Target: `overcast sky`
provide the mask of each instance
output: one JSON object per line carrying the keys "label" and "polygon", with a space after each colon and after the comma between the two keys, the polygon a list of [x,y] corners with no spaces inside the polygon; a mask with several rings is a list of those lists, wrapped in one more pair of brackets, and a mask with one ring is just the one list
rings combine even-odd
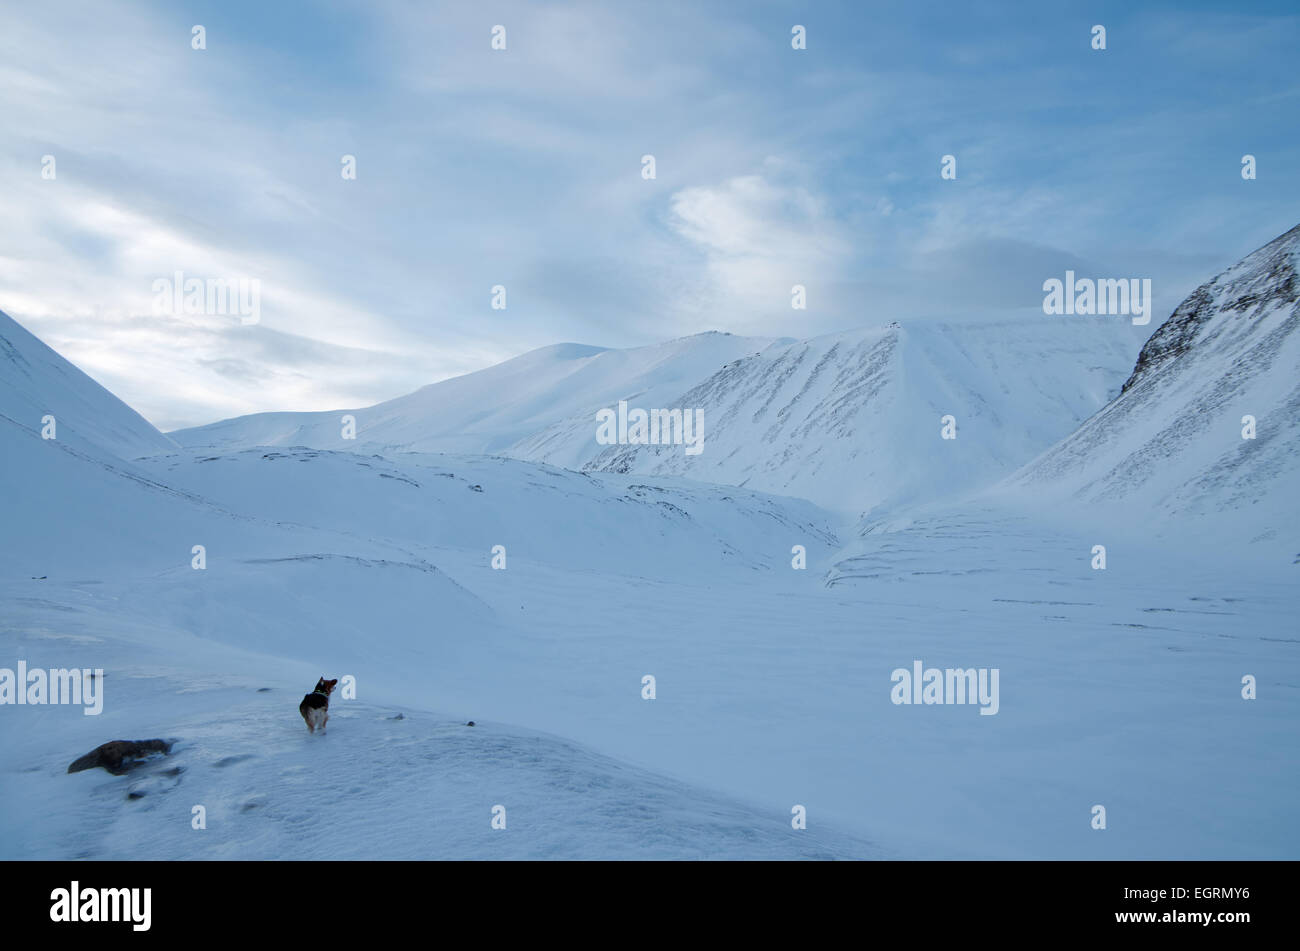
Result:
{"label": "overcast sky", "polygon": [[[0,14],[0,307],[166,430],[251,412],[359,407],[562,340],[620,348],[708,330],[802,337],[886,321],[1041,312],[1042,282],[1071,268],[1086,276],[1152,278],[1158,323],[1195,285],[1300,221],[1300,17],[1294,4],[1103,3],[619,2],[100,3],[5,3]],[[221,315],[155,314],[153,282],[177,273],[205,280],[260,280],[260,323]],[[791,309],[790,287],[807,286],[808,309]],[[1091,49],[1093,24],[1106,26],[1106,51]],[[939,177],[943,155],[956,156],[956,180]],[[1242,180],[1241,160],[1256,155],[1258,179]],[[793,25],[806,27],[807,49],[791,49]],[[356,180],[340,175],[343,155],[356,156]],[[496,284],[507,288],[506,310],[490,307]],[[490,48],[496,24],[506,27],[506,50]],[[192,49],[193,25],[206,28],[206,50]],[[644,154],[655,156],[656,178],[642,178]]]}

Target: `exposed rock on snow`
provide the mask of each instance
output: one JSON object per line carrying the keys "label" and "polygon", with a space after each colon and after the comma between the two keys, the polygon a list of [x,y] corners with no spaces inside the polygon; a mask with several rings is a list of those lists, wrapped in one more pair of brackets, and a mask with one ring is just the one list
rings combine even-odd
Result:
{"label": "exposed rock on snow", "polygon": [[174,743],[160,739],[130,741],[118,740],[107,742],[69,764],[67,772],[72,773],[100,767],[115,775],[120,775],[150,759],[169,754]]}
{"label": "exposed rock on snow", "polygon": [[1007,481],[1012,490],[1028,489],[1051,498],[1072,497],[1098,511],[1120,509],[1155,527],[1172,517],[1220,515],[1225,530],[1241,529],[1253,540],[1275,540],[1279,527],[1293,526],[1300,515],[1300,491],[1295,462],[1300,436],[1300,261],[1300,229],[1298,225],[1195,290],[1147,341],[1121,393],[1074,432]]}

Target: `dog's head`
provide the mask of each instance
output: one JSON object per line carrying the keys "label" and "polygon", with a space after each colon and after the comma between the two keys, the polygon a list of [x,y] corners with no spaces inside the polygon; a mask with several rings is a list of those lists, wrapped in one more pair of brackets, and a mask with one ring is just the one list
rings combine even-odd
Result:
{"label": "dog's head", "polygon": [[316,686],[314,692],[323,694],[327,696],[330,694],[337,684],[337,679],[331,680],[326,680],[322,677],[318,681]]}

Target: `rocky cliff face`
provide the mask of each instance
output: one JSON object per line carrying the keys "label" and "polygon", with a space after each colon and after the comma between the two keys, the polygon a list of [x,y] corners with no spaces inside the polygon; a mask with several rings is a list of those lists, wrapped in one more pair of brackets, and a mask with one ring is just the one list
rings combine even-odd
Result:
{"label": "rocky cliff face", "polygon": [[1143,380],[1151,378],[1171,361],[1199,346],[1215,346],[1215,337],[1237,323],[1236,332],[1250,332],[1250,324],[1278,304],[1295,303],[1300,294],[1296,268],[1296,251],[1300,243],[1300,229],[1298,225],[1199,288],[1185,300],[1145,344],[1132,374],[1122,388],[1126,391]]}
{"label": "rocky cliff face", "polygon": [[1102,510],[1129,502],[1131,515],[1157,527],[1163,519],[1187,515],[1222,514],[1221,526],[1243,528],[1256,539],[1281,538],[1300,515],[1300,415],[1300,225],[1245,258],[1193,292],[1147,341],[1121,393],[1070,435],[1007,481],[1012,489],[1030,488],[1049,497],[1069,496]]}

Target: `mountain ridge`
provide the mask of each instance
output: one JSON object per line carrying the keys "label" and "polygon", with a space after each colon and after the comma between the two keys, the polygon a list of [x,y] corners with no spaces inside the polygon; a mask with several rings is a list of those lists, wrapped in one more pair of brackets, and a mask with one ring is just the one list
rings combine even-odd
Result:
{"label": "mountain ridge", "polygon": [[178,445],[146,420],[140,414],[4,312],[0,311],[0,396],[0,413],[21,427],[39,434],[45,416],[54,416],[54,438],[64,440],[83,449],[129,459],[161,451],[174,451]]}
{"label": "mountain ridge", "polygon": [[1258,540],[1281,539],[1277,527],[1300,517],[1294,459],[1300,434],[1300,230],[1299,225],[1243,258],[1193,291],[1149,338],[1120,394],[1069,435],[1007,479],[1001,490],[1015,492],[1030,489],[1051,499],[1071,499],[1100,514],[1108,511],[1160,521],[1182,515],[1219,516],[1224,530],[1243,530]]}

